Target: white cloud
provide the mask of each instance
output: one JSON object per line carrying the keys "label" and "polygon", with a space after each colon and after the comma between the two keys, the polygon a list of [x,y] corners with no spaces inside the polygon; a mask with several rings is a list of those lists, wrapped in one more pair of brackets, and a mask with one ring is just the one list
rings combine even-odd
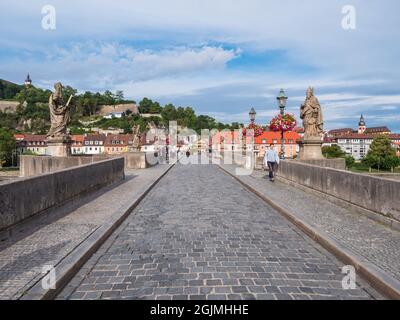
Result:
{"label": "white cloud", "polygon": [[[223,70],[228,62],[240,56],[242,50],[226,50],[221,47],[205,46],[199,48],[181,47],[176,47],[163,50],[141,50],[117,43],[109,43],[88,41],[84,43],[76,43],[72,45],[63,47],[55,46],[42,54],[46,56],[40,60],[31,60],[29,64],[29,71],[33,74],[41,74],[40,69],[48,68],[46,82],[55,81],[61,77],[71,84],[83,89],[89,89],[102,90],[130,84],[143,88],[151,79],[161,79],[165,77],[172,79],[186,75],[192,76],[197,73],[212,72]],[[11,61],[1,67],[3,74],[14,74],[17,67],[22,69],[23,62],[11,57]],[[178,90],[178,94],[185,94],[182,90]],[[153,86],[152,93],[158,89]],[[162,80],[161,83],[168,82],[168,80]],[[20,71],[24,73],[26,69]]]}
{"label": "white cloud", "polygon": [[[167,3],[163,0],[109,0],[51,1],[57,11],[57,31],[47,32],[40,28],[40,8],[47,0],[1,0],[0,5],[0,19],[7,28],[0,31],[0,43],[3,52],[12,51],[7,57],[0,55],[0,75],[11,80],[23,79],[27,71],[31,72],[36,83],[48,85],[59,80],[83,89],[99,90],[110,89],[123,89],[127,96],[136,99],[146,96],[184,104],[193,104],[200,110],[215,111],[218,119],[244,121],[249,117],[245,111],[254,105],[259,111],[260,121],[265,121],[276,108],[275,94],[282,86],[289,93],[288,110],[295,111],[304,99],[306,89],[310,84],[316,88],[316,94],[324,107],[327,123],[339,124],[353,118],[362,111],[372,113],[378,110],[390,115],[398,111],[399,97],[396,93],[400,83],[396,67],[400,53],[398,23],[399,1],[395,0],[380,2],[351,0],[357,11],[357,30],[345,31],[341,27],[343,1],[297,0],[270,1],[262,0],[171,0]],[[282,50],[286,54],[280,61],[281,69],[267,70],[261,63],[260,68],[234,70],[229,67],[229,63],[243,54],[253,53],[261,54],[274,49]],[[311,74],[302,72],[303,65],[313,67]],[[36,57],[43,50],[49,51],[44,56]]]}

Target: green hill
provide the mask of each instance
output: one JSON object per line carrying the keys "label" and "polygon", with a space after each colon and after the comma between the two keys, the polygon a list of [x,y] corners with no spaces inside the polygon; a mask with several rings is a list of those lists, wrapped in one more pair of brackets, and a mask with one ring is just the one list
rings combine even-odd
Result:
{"label": "green hill", "polygon": [[0,79],[0,99],[9,100],[14,99],[15,95],[21,91],[24,87],[23,85],[19,85],[2,79]]}

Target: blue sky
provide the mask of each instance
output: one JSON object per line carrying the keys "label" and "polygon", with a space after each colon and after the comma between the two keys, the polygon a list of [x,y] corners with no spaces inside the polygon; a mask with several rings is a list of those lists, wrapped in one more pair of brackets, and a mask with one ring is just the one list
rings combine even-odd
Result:
{"label": "blue sky", "polygon": [[[397,0],[326,0],[280,0],[171,0],[167,2],[162,0],[79,0],[64,1],[54,0],[1,0],[0,5],[0,78],[21,83],[29,71],[36,86],[50,88],[56,80],[73,86],[82,91],[124,90],[126,97],[139,101],[145,96],[166,103],[194,107],[197,113],[208,114],[223,122],[247,122],[250,107],[257,109],[257,123],[265,124],[277,111],[276,96],[282,86],[289,96],[288,110],[297,116],[308,85],[313,86],[324,110],[326,128],[355,127],[362,112],[369,126],[388,125],[393,131],[400,132],[400,74],[398,70],[398,59],[400,55],[400,37],[398,15],[400,4]],[[41,26],[43,5],[53,5],[56,10],[56,30],[44,30]],[[346,30],[341,27],[343,5],[352,5],[356,10],[356,30]]]}

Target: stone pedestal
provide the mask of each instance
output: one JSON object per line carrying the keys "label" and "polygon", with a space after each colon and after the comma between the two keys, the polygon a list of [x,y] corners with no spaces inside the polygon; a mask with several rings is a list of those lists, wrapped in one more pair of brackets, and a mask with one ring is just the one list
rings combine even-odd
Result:
{"label": "stone pedestal", "polygon": [[65,137],[67,138],[57,139],[48,139],[47,142],[47,148],[46,155],[54,157],[67,157],[71,155],[71,141],[69,137]]}
{"label": "stone pedestal", "polygon": [[299,158],[301,160],[319,160],[324,159],[323,155],[322,154],[322,142],[321,138],[317,137],[309,137],[307,138],[302,138],[302,139],[298,141],[299,147],[300,145]]}

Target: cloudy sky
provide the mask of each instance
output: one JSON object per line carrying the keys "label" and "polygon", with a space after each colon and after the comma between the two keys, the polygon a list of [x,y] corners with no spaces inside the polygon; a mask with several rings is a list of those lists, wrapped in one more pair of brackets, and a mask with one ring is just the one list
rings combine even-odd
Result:
{"label": "cloudy sky", "polygon": [[[194,107],[197,112],[213,116],[223,122],[247,122],[249,109],[253,107],[258,111],[257,122],[264,124],[277,112],[276,96],[283,87],[289,97],[288,110],[297,115],[308,85],[312,85],[324,109],[326,128],[355,127],[362,112],[369,126],[387,125],[394,131],[400,132],[400,75],[398,65],[400,54],[400,23],[398,19],[400,4],[399,0],[302,0],[120,0],[116,1],[106,0],[0,0],[0,77],[20,84],[29,71],[36,86],[50,88],[55,81],[61,81],[83,91],[123,90],[126,97],[139,101],[146,96],[161,102]],[[56,30],[45,30],[42,26],[42,7],[50,4],[56,9]],[[347,5],[353,6],[356,12],[355,29],[344,29],[341,22],[345,16],[341,9]]]}

